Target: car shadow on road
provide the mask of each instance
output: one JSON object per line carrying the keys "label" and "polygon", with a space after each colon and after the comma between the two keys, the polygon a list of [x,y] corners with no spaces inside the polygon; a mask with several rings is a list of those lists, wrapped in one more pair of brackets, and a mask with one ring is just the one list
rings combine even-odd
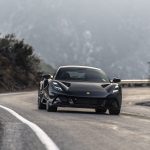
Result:
{"label": "car shadow on road", "polygon": [[70,114],[68,113],[77,114],[85,114],[98,115],[109,115],[106,113],[97,113],[93,111],[94,112],[90,111],[86,111],[74,110],[58,110],[57,113],[63,113]]}
{"label": "car shadow on road", "polygon": [[141,102],[135,104],[137,105],[146,106],[150,107],[150,101],[144,101],[146,102]]}

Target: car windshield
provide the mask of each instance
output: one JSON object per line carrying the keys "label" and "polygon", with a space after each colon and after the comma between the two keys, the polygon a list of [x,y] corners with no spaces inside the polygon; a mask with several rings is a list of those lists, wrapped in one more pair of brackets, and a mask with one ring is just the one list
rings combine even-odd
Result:
{"label": "car windshield", "polygon": [[109,82],[109,79],[103,71],[99,69],[89,68],[60,68],[55,77],[56,80],[71,81],[89,82]]}

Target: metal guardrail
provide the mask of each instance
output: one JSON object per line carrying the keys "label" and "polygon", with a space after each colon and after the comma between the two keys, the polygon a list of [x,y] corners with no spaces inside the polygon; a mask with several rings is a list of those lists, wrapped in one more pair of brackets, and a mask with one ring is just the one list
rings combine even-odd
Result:
{"label": "metal guardrail", "polygon": [[150,86],[150,80],[149,79],[146,79],[142,80],[121,80],[121,83],[123,87],[145,87]]}

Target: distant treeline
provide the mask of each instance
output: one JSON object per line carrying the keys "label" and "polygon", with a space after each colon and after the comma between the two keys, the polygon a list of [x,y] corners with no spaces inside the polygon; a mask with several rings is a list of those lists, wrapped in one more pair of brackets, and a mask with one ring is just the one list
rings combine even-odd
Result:
{"label": "distant treeline", "polygon": [[14,34],[7,34],[9,35],[1,36],[0,39],[0,91],[14,91],[28,89],[33,88],[38,84],[39,76],[40,71],[39,73],[40,67],[39,69],[40,63],[40,59],[35,55],[34,50],[31,46],[25,43],[24,40],[18,40]]}

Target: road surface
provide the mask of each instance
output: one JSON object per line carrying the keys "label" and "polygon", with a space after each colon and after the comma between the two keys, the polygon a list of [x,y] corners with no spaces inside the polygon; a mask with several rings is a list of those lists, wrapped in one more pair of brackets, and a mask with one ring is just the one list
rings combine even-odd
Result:
{"label": "road surface", "polygon": [[[120,116],[113,116],[106,114],[102,115],[94,113],[94,110],[90,109],[59,108],[57,112],[47,112],[44,110],[37,110],[37,91],[30,92],[26,92],[11,94],[0,94],[0,105],[9,108],[36,125],[41,129],[42,129],[60,150],[120,150],[118,149],[125,150],[135,149],[138,150],[148,150],[150,147],[150,107],[146,106],[135,105],[135,103],[141,102],[150,101],[150,88],[124,88],[123,91],[123,105],[122,110]],[[6,110],[0,107],[0,150],[44,150],[48,149],[42,142],[35,132],[30,128],[28,124],[24,123]],[[56,149],[50,146],[49,149]],[[40,138],[43,138],[42,134]]]}

